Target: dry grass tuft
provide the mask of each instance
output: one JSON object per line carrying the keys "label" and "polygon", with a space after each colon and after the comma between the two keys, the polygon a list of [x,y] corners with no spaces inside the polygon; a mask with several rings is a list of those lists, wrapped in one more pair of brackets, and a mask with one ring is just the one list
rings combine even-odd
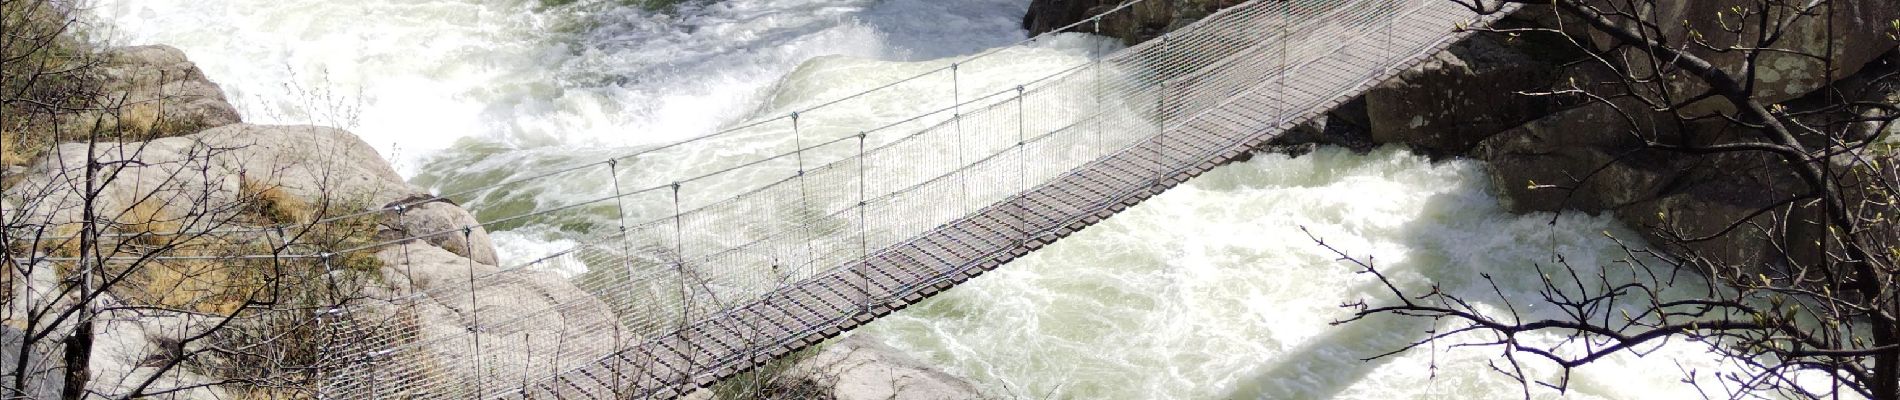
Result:
{"label": "dry grass tuft", "polygon": [[54,257],[70,258],[79,256],[81,252],[81,240],[80,236],[83,232],[83,225],[76,223],[69,223],[56,226],[46,235],[31,243],[36,249],[30,249],[29,253],[35,251]]}
{"label": "dry grass tuft", "polygon": [[117,229],[120,233],[132,235],[132,241],[139,244],[151,246],[164,246],[176,238],[184,227],[179,218],[170,216],[161,202],[150,199],[145,199],[128,208],[116,218]]}
{"label": "dry grass tuft", "polygon": [[114,119],[121,130],[120,134],[128,138],[144,138],[156,133],[161,126],[163,116],[157,103],[151,102],[143,102],[123,106],[118,115]]}
{"label": "dry grass tuft", "polygon": [[306,224],[314,220],[314,216],[317,212],[312,204],[285,191],[279,186],[241,176],[239,192],[240,201],[246,203],[245,212],[258,217],[256,222],[267,224]]}
{"label": "dry grass tuft", "polygon": [[[167,118],[162,107],[162,101],[142,101],[117,107],[116,113],[110,113],[90,117],[97,119],[98,124],[96,128],[87,123],[88,118],[81,117],[81,125],[88,129],[97,129],[100,134],[113,140],[130,141],[149,140],[195,133],[204,127],[186,120]],[[86,132],[73,132],[72,135],[80,135]]]}
{"label": "dry grass tuft", "polygon": [[248,290],[252,290],[247,279],[241,279],[233,274],[242,273],[242,269],[233,268],[222,262],[203,260],[169,260],[143,266],[140,271],[139,281],[126,287],[137,289],[133,297],[151,305],[169,308],[224,315],[235,313],[243,304]]}
{"label": "dry grass tuft", "polygon": [[27,164],[31,161],[26,148],[25,138],[20,134],[10,130],[0,130],[0,167],[23,166]]}

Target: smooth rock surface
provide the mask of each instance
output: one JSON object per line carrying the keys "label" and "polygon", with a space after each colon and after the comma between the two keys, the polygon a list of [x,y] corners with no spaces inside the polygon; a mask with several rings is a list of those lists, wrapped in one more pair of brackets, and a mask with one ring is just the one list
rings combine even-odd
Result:
{"label": "smooth rock surface", "polygon": [[392,238],[421,237],[426,242],[455,254],[473,259],[478,264],[500,265],[492,241],[475,217],[465,209],[444,200],[427,201],[415,204],[419,200],[428,197],[414,197],[406,199],[400,199],[385,206],[406,205],[399,211],[385,212],[384,224],[386,229],[383,236]]}
{"label": "smooth rock surface", "polygon": [[[1675,125],[1663,123],[1664,115],[1637,115],[1626,118],[1613,107],[1602,103],[1563,111],[1496,134],[1479,143],[1468,155],[1490,164],[1494,186],[1506,196],[1508,208],[1514,212],[1554,211],[1568,209],[1596,213],[1653,197],[1687,166],[1685,159],[1655,151],[1641,150],[1643,140],[1627,133],[1633,129],[1668,129]],[[1624,122],[1632,119],[1647,121],[1643,126],[1633,127]],[[1674,136],[1673,130],[1658,134]]]}
{"label": "smooth rock surface", "polygon": [[[220,317],[150,310],[129,310],[123,309],[100,314],[96,324],[88,389],[112,399],[130,395],[137,391],[149,394],[149,398],[167,400],[211,400],[231,398],[232,389],[213,385],[218,380],[195,373],[185,366],[162,367],[183,352],[182,339],[210,330]],[[201,341],[190,348],[194,351],[201,351],[205,345]],[[117,303],[108,297],[103,303]],[[140,390],[148,379],[152,384]],[[164,393],[155,396],[148,393]]]}

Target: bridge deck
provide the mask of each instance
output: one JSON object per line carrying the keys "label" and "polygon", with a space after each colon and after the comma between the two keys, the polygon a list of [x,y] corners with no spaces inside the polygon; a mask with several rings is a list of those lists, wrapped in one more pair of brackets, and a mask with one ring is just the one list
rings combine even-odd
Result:
{"label": "bridge deck", "polygon": [[[1160,101],[1205,105],[1206,109],[1193,115],[1164,115],[1164,132],[1031,189],[891,247],[875,251],[870,257],[772,292],[755,301],[720,312],[671,335],[661,337],[506,396],[525,398],[607,399],[634,396],[673,397],[752,368],[899,310],[1058,240],[1237,157],[1298,124],[1322,114],[1396,73],[1447,47],[1462,35],[1454,26],[1487,24],[1503,14],[1482,16],[1447,0],[1408,1],[1383,24],[1369,26],[1325,25],[1292,34],[1282,46],[1254,46],[1242,57],[1280,57],[1288,62],[1262,62],[1247,66],[1245,59],[1196,66],[1167,78]],[[1164,41],[1152,41],[1130,51],[1166,51]],[[1233,85],[1238,80],[1240,91],[1197,90],[1204,86]],[[1284,50],[1284,55],[1260,53],[1262,48]]]}

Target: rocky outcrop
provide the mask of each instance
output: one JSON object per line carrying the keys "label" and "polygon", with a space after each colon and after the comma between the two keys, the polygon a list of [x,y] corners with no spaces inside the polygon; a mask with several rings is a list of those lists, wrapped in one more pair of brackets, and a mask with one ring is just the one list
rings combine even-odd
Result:
{"label": "rocky outcrop", "polygon": [[[1655,150],[1645,146],[1645,140],[1661,143],[1711,143],[1759,135],[1716,120],[1681,122],[1672,114],[1654,112],[1632,101],[1620,100],[1568,109],[1486,138],[1469,156],[1490,163],[1494,181],[1513,211],[1579,210],[1592,213],[1607,212],[1647,235],[1653,244],[1675,244],[1725,265],[1771,268],[1788,260],[1804,263],[1819,261],[1818,249],[1772,245],[1776,237],[1815,238],[1827,236],[1820,224],[1822,211],[1811,204],[1781,204],[1784,200],[1805,192],[1808,185],[1778,157],[1762,152],[1695,154]],[[1900,72],[1900,51],[1891,51],[1833,84],[1830,89],[1783,102],[1794,109],[1808,109],[1823,96],[1847,96],[1852,100],[1894,102],[1900,90],[1893,85],[1870,85],[1874,77]],[[1878,165],[1888,164],[1892,154],[1864,152],[1850,157],[1869,157]],[[1880,134],[1870,125],[1841,139],[1854,140]],[[1822,146],[1821,137],[1801,138],[1808,147]],[[1847,170],[1844,161],[1836,168]]]}
{"label": "rocky outcrop", "polygon": [[239,123],[242,119],[218,85],[210,81],[198,67],[176,48],[160,45],[112,48],[100,53],[100,63],[92,69],[102,83],[96,103],[118,108],[102,114],[85,113],[75,116],[82,126],[98,120],[108,132],[118,128],[137,138],[167,137],[195,133],[203,129]]}
{"label": "rocky outcrop", "polygon": [[[369,268],[354,317],[382,320],[401,319],[401,339],[418,344],[422,361],[440,366],[431,371],[461,381],[521,382],[523,373],[598,359],[611,349],[612,341],[580,340],[566,343],[558,353],[532,343],[510,343],[510,339],[559,337],[570,330],[613,331],[618,321],[606,306],[555,274],[524,271],[498,275],[494,250],[485,231],[466,210],[444,201],[434,201],[422,190],[406,183],[373,149],[349,132],[323,127],[232,124],[192,134],[139,142],[61,145],[42,158],[23,181],[5,192],[8,222],[50,227],[72,226],[83,220],[87,198],[74,182],[83,182],[89,159],[111,167],[99,173],[100,188],[91,209],[115,223],[106,228],[115,233],[153,234],[211,228],[239,230],[267,225],[247,213],[258,213],[254,204],[262,199],[308,208],[281,213],[294,231],[318,218],[355,213],[392,204],[408,204],[400,211],[384,212],[357,243],[395,242],[376,249],[371,262],[347,268]],[[89,387],[102,393],[127,393],[154,373],[153,357],[162,360],[186,334],[204,331],[208,318],[192,313],[143,310],[101,314]],[[485,321],[484,363],[467,363],[469,329],[477,315]],[[159,380],[167,384],[187,386],[216,380],[173,369]],[[202,388],[171,394],[176,398],[229,398],[220,388]],[[14,282],[13,292],[56,286],[49,276],[42,282]],[[264,232],[215,243],[282,240]],[[477,277],[476,303],[470,304],[469,284]],[[62,301],[42,289],[31,298]],[[399,239],[432,232],[435,236],[406,241]],[[400,307],[376,307],[378,303],[401,302]],[[517,375],[497,376],[492,371],[506,371]]]}
{"label": "rocky outcrop", "polygon": [[[1685,122],[1627,98],[1610,97],[1611,101],[1564,104],[1565,99],[1507,95],[1476,104],[1478,109],[1493,110],[1503,119],[1529,117],[1535,119],[1518,126],[1471,125],[1407,131],[1395,118],[1374,119],[1375,138],[1483,160],[1491,166],[1492,179],[1511,209],[1518,212],[1569,210],[1612,214],[1658,245],[1676,245],[1724,265],[1745,266],[1745,271],[1771,267],[1789,260],[1808,262],[1822,257],[1818,252],[1772,245],[1777,237],[1824,237],[1818,230],[1818,210],[1779,202],[1805,190],[1805,183],[1779,159],[1761,152],[1705,155],[1654,150],[1645,143],[1717,143],[1755,135],[1716,120]],[[1420,107],[1378,107],[1382,97],[1411,90],[1414,98],[1459,98],[1474,92],[1508,90],[1495,82],[1523,83],[1517,91],[1554,91],[1579,87],[1601,93],[1620,90],[1620,76],[1588,62],[1555,75],[1515,75],[1508,70],[1522,67],[1524,57],[1468,60],[1480,67],[1467,74],[1463,65],[1436,62],[1420,65],[1405,75],[1438,76],[1422,88],[1407,79],[1388,81],[1366,96],[1376,115],[1414,113],[1426,121],[1458,112],[1451,107],[1412,102]],[[1814,61],[1777,53],[1766,57],[1755,94],[1762,102],[1785,102],[1799,110],[1804,97],[1833,78],[1848,78],[1832,93],[1853,93],[1855,73],[1869,66],[1876,75],[1886,68],[1880,57],[1892,57],[1895,41],[1878,42],[1859,32],[1840,34],[1834,48],[1835,72]],[[1835,19],[1858,27],[1869,19],[1892,20],[1900,15],[1891,2],[1840,2],[1840,9],[1869,13]],[[1787,43],[1796,50],[1828,55],[1817,18],[1795,28]],[[1670,3],[1658,11],[1664,19],[1713,14],[1737,1]],[[1743,68],[1739,53],[1699,52],[1719,67],[1739,74]],[[1529,7],[1518,15],[1536,24],[1552,22],[1548,7]],[[1685,114],[1727,110],[1719,99],[1685,106]],[[1704,90],[1699,80],[1680,77],[1667,81],[1674,90]],[[1467,151],[1447,146],[1442,133],[1450,132],[1456,140],[1477,140]],[[1691,28],[1713,33],[1712,18],[1688,18]],[[1495,75],[1489,79],[1459,80],[1487,67]],[[1684,24],[1665,24],[1669,34],[1681,41]],[[1467,47],[1486,40],[1482,34],[1458,46]],[[1569,43],[1545,43],[1528,49],[1560,47]],[[1556,63],[1543,62],[1536,67],[1555,71]],[[1596,33],[1597,46],[1606,46],[1608,38]],[[1780,207],[1778,212],[1760,214],[1759,210]]]}
{"label": "rocky outcrop", "polygon": [[[108,143],[94,149],[82,144],[61,144],[19,184],[11,189],[29,210],[42,210],[44,223],[56,225],[80,222],[81,194],[60,185],[81,176],[89,151],[101,162],[129,165],[111,172],[112,179],[104,185],[97,207],[105,215],[118,215],[141,203],[156,204],[158,214],[180,216],[214,212],[239,213],[246,185],[268,187],[304,201],[330,216],[430,196],[424,191],[408,184],[371,147],[349,132],[327,127],[232,124],[188,135],[139,142]],[[394,231],[411,234],[447,232],[427,239],[432,243],[492,265],[496,259],[487,232],[476,225],[465,235],[459,228],[472,226],[473,216],[458,207],[444,203],[426,203],[385,222]]]}
{"label": "rocky outcrop", "polygon": [[[383,207],[390,210],[384,214],[385,238],[402,238],[417,237],[431,245],[441,248],[453,254],[469,258],[478,263],[493,265],[500,265],[492,240],[471,213],[445,199],[433,198],[426,195],[416,195],[386,203]],[[474,227],[465,232],[465,227]]]}
{"label": "rocky outcrop", "polygon": [[511,389],[520,382],[530,382],[546,377],[549,371],[563,370],[607,357],[631,337],[613,338],[614,332],[629,332],[607,305],[552,271],[515,270],[498,274],[498,266],[475,261],[430,244],[413,242],[384,248],[375,255],[385,264],[379,271],[385,289],[375,291],[354,306],[351,325],[362,327],[360,343],[383,344],[412,343],[411,347],[358,369],[435,375],[449,387],[464,386],[464,382],[484,382],[489,391]]}
{"label": "rocky outcrop", "polygon": [[[1377,146],[1370,130],[1366,102],[1362,98],[1347,102],[1336,109],[1320,117],[1299,125],[1280,136],[1274,138],[1260,148],[1263,150],[1294,155],[1306,154],[1319,146],[1337,146],[1360,152],[1370,151]],[[1251,159],[1251,153],[1245,154],[1233,161],[1238,162]]]}
{"label": "rocky outcrop", "polygon": [[[1811,11],[1817,14],[1789,25],[1774,47],[1790,51],[1762,52],[1753,65],[1758,68],[1754,94],[1765,102],[1774,103],[1802,96],[1829,83],[1831,79],[1852,75],[1895,45],[1893,21],[1900,17],[1900,1],[1835,1]],[[1701,0],[1697,1],[1659,1],[1637,13],[1646,15],[1667,43],[1689,43],[1691,39],[1702,41],[1702,45],[1683,46],[1691,53],[1736,76],[1746,76],[1749,52],[1727,50],[1732,47],[1757,47],[1752,41],[1759,36],[1758,24],[1742,21],[1737,9],[1753,13],[1760,4],[1759,0]],[[1677,93],[1696,93],[1707,87],[1694,79],[1669,79]],[[1628,63],[1641,74],[1652,61],[1633,51]],[[1609,0],[1591,0],[1592,5],[1609,10],[1624,11],[1627,5]],[[1607,34],[1590,35],[1597,48],[1607,48],[1615,43]],[[1701,102],[1691,112],[1725,108],[1725,104],[1717,100]],[[1549,13],[1547,5],[1525,9],[1530,13]],[[1832,61],[1819,59],[1807,55],[1823,55]],[[1740,28],[1740,34],[1728,32]]]}
{"label": "rocky outcrop", "polygon": [[795,364],[791,371],[807,380],[829,389],[834,399],[841,400],[955,400],[983,398],[982,393],[968,382],[920,362],[885,344],[873,335],[856,334],[835,341],[818,353]]}

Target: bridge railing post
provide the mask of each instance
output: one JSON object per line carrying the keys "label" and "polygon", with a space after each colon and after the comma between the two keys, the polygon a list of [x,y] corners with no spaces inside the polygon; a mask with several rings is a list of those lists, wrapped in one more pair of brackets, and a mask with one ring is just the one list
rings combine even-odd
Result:
{"label": "bridge railing post", "polygon": [[1028,210],[1025,201],[1028,194],[1027,188],[1028,178],[1028,155],[1026,145],[1025,87],[1019,85],[1015,88],[1017,105],[1016,138],[1015,148],[1017,152],[1019,162],[1017,167],[1018,189],[1014,198],[1015,213],[1017,226],[1014,230],[1018,232],[1019,237],[1011,238],[1015,246],[1020,247],[1026,243],[1029,230],[1027,219]]}
{"label": "bridge railing post", "polygon": [[812,234],[811,225],[815,216],[820,212],[812,208],[811,195],[807,178],[807,169],[804,159],[803,135],[800,123],[800,114],[795,112],[789,115],[794,135],[797,186],[799,186],[799,198],[800,211],[791,214],[796,218],[800,235],[804,242],[805,254],[801,260],[797,260],[793,264],[798,265],[786,276],[774,276],[773,280],[784,280],[788,276],[794,277],[803,275],[800,271],[805,271],[811,268],[818,262],[818,254],[814,243],[816,239]]}
{"label": "bridge railing post", "polygon": [[[482,333],[484,329],[480,312],[481,307],[476,289],[477,276],[473,258],[466,258],[467,262],[465,268],[468,273],[468,290],[470,302],[470,314],[471,324],[469,329],[472,336],[472,345],[474,349],[473,368],[474,373],[467,374],[473,380],[472,385],[477,398],[486,398],[485,393],[486,382],[481,379],[482,371],[486,371],[484,364],[486,357],[486,350],[482,345]],[[471,243],[472,227],[462,227],[463,243]]]}
{"label": "bridge railing post", "polygon": [[[1095,158],[1101,158],[1113,154],[1105,138],[1105,131],[1108,125],[1107,120],[1107,108],[1105,102],[1104,82],[1105,78],[1102,73],[1104,56],[1097,56],[1092,60],[1090,69],[1093,75],[1093,96],[1094,114],[1090,117],[1094,119],[1096,149]],[[1101,17],[1098,15],[1093,18],[1095,32],[1101,32]]]}
{"label": "bridge railing post", "polygon": [[1275,29],[1277,36],[1274,42],[1278,49],[1277,53],[1278,61],[1276,68],[1278,76],[1276,80],[1278,86],[1274,97],[1276,112],[1274,125],[1285,129],[1290,120],[1291,105],[1287,88],[1288,82],[1288,73],[1291,65],[1288,59],[1288,44],[1291,38],[1288,25],[1293,17],[1292,1],[1269,4],[1279,11],[1279,16]]}
{"label": "bridge railing post", "polygon": [[[675,243],[673,260],[670,260],[673,265],[679,299],[678,310],[680,316],[673,329],[682,331],[692,323],[692,311],[696,298],[693,292],[690,274],[686,262],[687,255],[684,244],[683,209],[681,202],[681,194],[682,182],[675,181],[671,186],[672,218],[674,227]],[[685,371],[697,370],[695,342],[691,340],[680,340],[681,345],[686,348],[679,351],[687,365]],[[681,384],[685,382],[661,382],[662,387]],[[668,365],[669,369],[679,370],[679,366]],[[681,379],[691,380],[690,374]]]}
{"label": "bridge railing post", "polygon": [[622,273],[626,274],[626,280],[630,281],[638,277],[633,262],[634,253],[633,246],[633,239],[627,225],[628,218],[625,194],[622,189],[618,172],[618,159],[610,159],[607,163],[615,199],[616,212],[618,216],[618,232],[621,254],[617,257],[621,265]]}
{"label": "bridge railing post", "polygon": [[869,273],[870,264],[868,244],[868,227],[866,223],[868,182],[866,175],[868,160],[866,156],[866,143],[867,133],[859,132],[857,136],[858,188],[858,200],[856,205],[858,217],[858,240],[859,248],[857,261],[853,266],[859,282],[862,296],[858,304],[861,315],[869,315],[873,297]]}
{"label": "bridge railing post", "polygon": [[950,69],[953,96],[952,115],[956,138],[955,142],[956,164],[955,175],[959,186],[956,210],[960,213],[966,212],[970,206],[966,157],[965,152],[969,149],[966,145],[963,123],[960,73],[961,63],[952,63]]}
{"label": "bridge railing post", "polygon": [[1172,49],[1168,34],[1160,37],[1159,51],[1156,57],[1157,80],[1156,101],[1157,131],[1155,145],[1156,165],[1150,189],[1158,194],[1165,179],[1166,172],[1172,163],[1166,150],[1167,146],[1168,103],[1169,93],[1168,82],[1171,78],[1173,65],[1168,65]]}
{"label": "bridge railing post", "polygon": [[1101,59],[1095,59],[1090,67],[1093,78],[1092,86],[1093,112],[1089,117],[1093,122],[1092,126],[1094,131],[1094,156],[1099,159],[1111,154],[1105,139],[1106,119],[1106,109],[1103,99],[1103,78],[1101,70]]}

